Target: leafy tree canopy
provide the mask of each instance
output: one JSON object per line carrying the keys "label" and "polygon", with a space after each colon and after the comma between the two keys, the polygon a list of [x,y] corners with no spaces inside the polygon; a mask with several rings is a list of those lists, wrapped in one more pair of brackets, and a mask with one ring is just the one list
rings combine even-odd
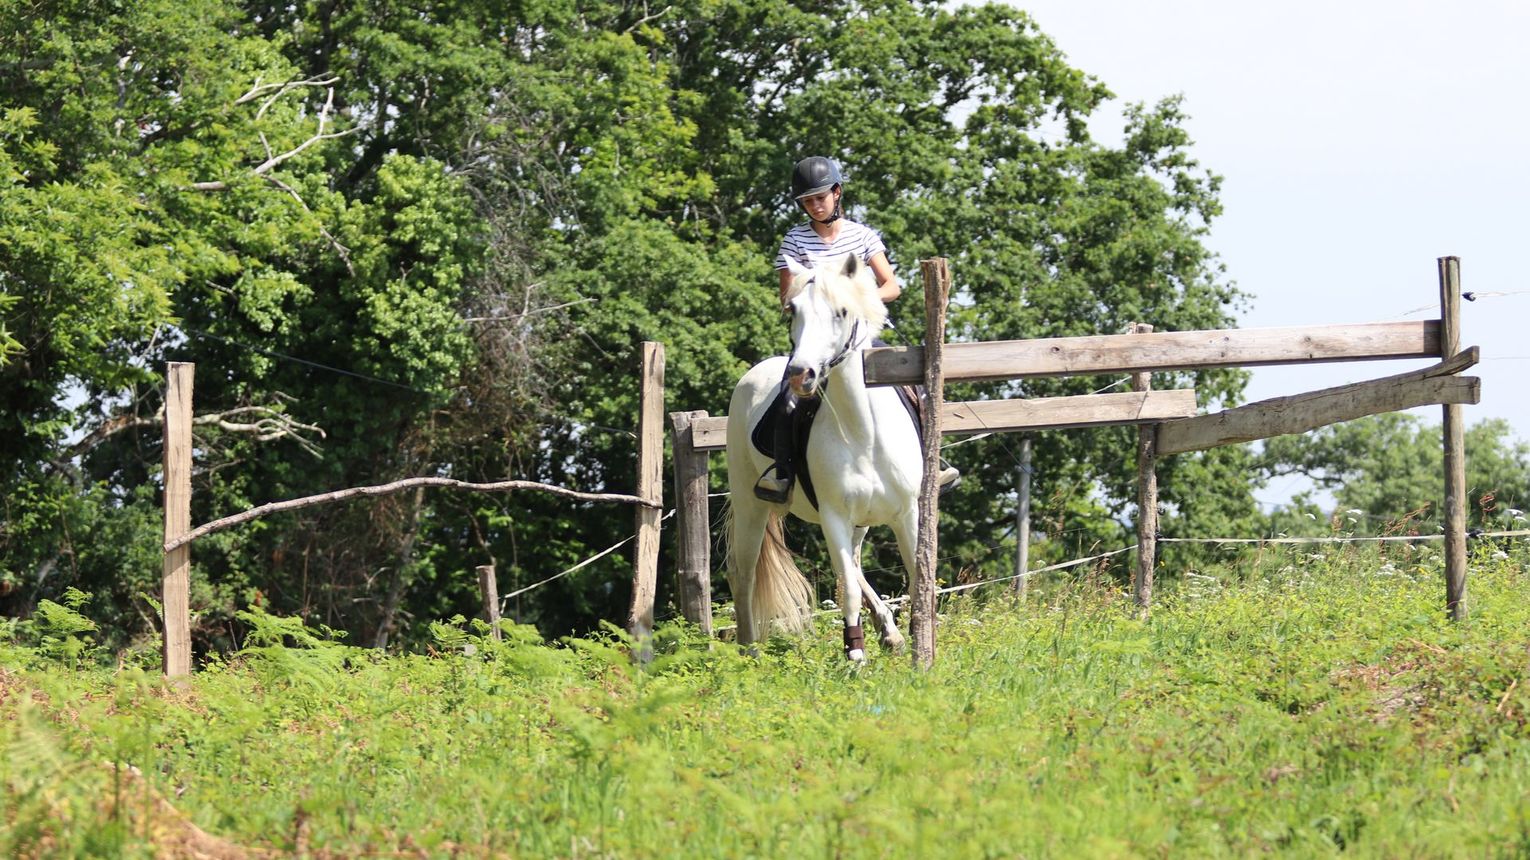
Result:
{"label": "leafy tree canopy", "polygon": [[[71,587],[113,594],[119,630],[146,632],[154,580],[161,368],[167,359],[197,362],[196,522],[269,500],[412,475],[533,479],[589,490],[630,491],[639,342],[666,343],[669,408],[723,411],[733,382],[750,363],[785,347],[769,266],[781,233],[799,218],[784,193],[790,164],[806,154],[829,154],[844,163],[850,214],[882,229],[903,280],[915,287],[917,259],[946,255],[957,278],[952,337],[985,339],[1115,332],[1138,320],[1165,330],[1228,327],[1241,297],[1201,241],[1219,210],[1219,179],[1195,161],[1178,99],[1130,108],[1121,146],[1091,140],[1085,120],[1110,96],[1015,8],[902,1],[683,0],[660,8],[589,0],[363,0],[354,3],[155,0],[140,4],[0,2],[0,283],[5,519],[0,536],[0,583],[22,605]],[[474,610],[472,567],[495,561],[505,591],[551,576],[628,535],[631,513],[522,494],[510,499],[417,494],[276,517],[196,544],[200,644],[220,646],[247,604],[301,615],[377,642],[422,635],[429,620]],[[1041,434],[1036,445],[1038,511],[1051,524],[1043,553],[1124,537],[1131,510],[1132,435],[1122,430]],[[970,480],[946,508],[944,542],[967,568],[1006,570],[1014,470],[1011,442],[996,437],[951,449]],[[1235,449],[1170,460],[1164,472],[1168,532],[1250,521],[1247,456]],[[621,616],[628,565],[619,552],[512,602],[511,612],[554,633]],[[1206,404],[1236,400],[1242,373],[1161,374],[1156,386],[1195,385]],[[1082,393],[1120,380],[1075,379],[953,390],[949,396]],[[896,342],[921,339],[921,305],[914,290],[894,308]]]}

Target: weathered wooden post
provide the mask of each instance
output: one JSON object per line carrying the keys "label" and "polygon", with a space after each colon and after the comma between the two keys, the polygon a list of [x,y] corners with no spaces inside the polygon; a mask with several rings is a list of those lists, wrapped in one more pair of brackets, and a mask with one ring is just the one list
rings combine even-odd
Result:
{"label": "weathered wooden post", "polygon": [[1014,590],[1017,596],[1023,599],[1028,591],[1028,565],[1030,534],[1030,519],[1032,472],[1032,437],[1030,433],[1024,433],[1021,439],[1016,520],[1017,546]]}
{"label": "weathered wooden post", "polygon": [[626,630],[636,638],[644,639],[653,631],[662,499],[664,350],[662,342],[643,342],[642,351],[637,490],[635,495],[647,502],[636,507],[636,541],[632,601]]}
{"label": "weathered wooden post", "polygon": [[[1156,536],[1158,529],[1158,491],[1156,475],[1156,442],[1158,424],[1143,424],[1138,426],[1137,460],[1138,464],[1138,506],[1137,566],[1134,575],[1134,598],[1139,613],[1144,614],[1149,610],[1152,598],[1153,578],[1156,561]],[[1151,390],[1151,374],[1147,372],[1131,373],[1131,385],[1134,392],[1146,392]],[[1133,334],[1149,334],[1155,329],[1151,324],[1137,323],[1131,329]]]}
{"label": "weathered wooden post", "polygon": [[[1462,404],[1446,402],[1443,406],[1443,440],[1446,607],[1453,620],[1465,620],[1469,613],[1466,589],[1467,566],[1465,512],[1466,499],[1464,421]],[[1443,361],[1453,358],[1460,349],[1460,290],[1459,257],[1449,256],[1437,259],[1439,277],[1441,308],[1440,354]]]}
{"label": "weathered wooden post", "polygon": [[946,258],[934,258],[920,262],[925,293],[926,327],[924,358],[924,394],[922,406],[923,467],[916,552],[917,566],[911,589],[911,610],[910,633],[913,640],[912,658],[915,668],[930,668],[935,660],[936,590],[939,455],[941,444],[941,413],[943,406],[943,378],[942,365],[946,310],[950,287],[950,276]]}
{"label": "weathered wooden post", "polygon": [[501,617],[497,587],[497,580],[495,566],[491,564],[477,566],[476,570],[484,613],[485,620],[490,626],[490,635],[496,641],[501,641],[502,635],[499,625]]}
{"label": "weathered wooden post", "polygon": [[677,587],[682,614],[688,621],[698,624],[705,635],[712,635],[710,584],[710,527],[708,453],[694,448],[693,421],[709,416],[706,411],[670,412],[677,520]]}
{"label": "weathered wooden post", "polygon": [[[164,537],[167,545],[190,530],[194,363],[171,362],[167,365],[163,451]],[[188,675],[191,670],[191,648],[189,628],[189,594],[190,546],[188,542],[164,553],[161,603],[163,616],[163,674],[172,678]]]}

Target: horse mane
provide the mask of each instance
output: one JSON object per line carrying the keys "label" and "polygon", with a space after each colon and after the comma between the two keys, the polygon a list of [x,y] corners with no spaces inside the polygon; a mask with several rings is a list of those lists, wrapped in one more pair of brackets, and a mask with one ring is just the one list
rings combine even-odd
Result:
{"label": "horse mane", "polygon": [[881,331],[889,315],[886,306],[879,297],[872,270],[854,255],[846,253],[842,264],[832,263],[796,275],[786,295],[788,301],[796,297],[808,283],[810,274],[815,273],[821,294],[834,311],[842,310],[855,317],[866,321],[873,332]]}

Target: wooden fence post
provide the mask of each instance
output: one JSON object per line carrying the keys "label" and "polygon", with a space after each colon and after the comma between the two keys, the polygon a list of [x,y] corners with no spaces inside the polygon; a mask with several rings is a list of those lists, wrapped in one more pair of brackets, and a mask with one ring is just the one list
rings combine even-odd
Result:
{"label": "wooden fence post", "polygon": [[[1443,405],[1443,440],[1446,606],[1451,619],[1464,620],[1469,613],[1466,589],[1467,560],[1466,543],[1466,498],[1464,421],[1463,406],[1457,402]],[[1459,257],[1449,256],[1437,259],[1440,288],[1441,310],[1440,357],[1445,361],[1455,356],[1460,346],[1460,290]]]}
{"label": "wooden fence post", "polygon": [[936,629],[936,586],[939,454],[941,445],[941,414],[943,403],[943,383],[942,362],[945,331],[946,308],[950,289],[950,276],[946,258],[936,258],[921,261],[921,272],[924,284],[926,317],[924,384],[922,412],[923,452],[924,464],[919,507],[919,522],[916,552],[917,566],[911,589],[911,610],[910,633],[913,641],[912,660],[916,668],[926,669],[932,666],[935,658]]}
{"label": "wooden fence post", "polygon": [[[1156,536],[1158,528],[1158,491],[1156,475],[1156,440],[1158,424],[1143,424],[1138,427],[1137,459],[1138,463],[1138,518],[1137,563],[1134,575],[1134,598],[1139,614],[1147,614],[1151,604],[1156,553]],[[1131,373],[1131,385],[1134,392],[1145,392],[1151,390],[1151,374],[1146,372]],[[1138,323],[1132,326],[1133,334],[1147,334],[1153,331],[1153,325]]]}
{"label": "wooden fence post", "polygon": [[499,625],[501,617],[497,587],[497,581],[495,565],[479,565],[476,570],[486,622],[490,625],[490,635],[495,641],[499,641],[503,638]]}
{"label": "wooden fence post", "polygon": [[1030,519],[1032,472],[1032,434],[1024,433],[1021,440],[1019,472],[1018,502],[1016,518],[1017,547],[1014,590],[1017,596],[1023,599],[1028,591],[1028,567],[1030,535]]}
{"label": "wooden fence post", "polygon": [[[164,536],[166,545],[190,530],[194,363],[171,362],[167,365],[163,451],[164,515]],[[164,553],[161,603],[163,616],[163,674],[171,678],[188,675],[191,670],[191,648],[189,628],[189,594],[190,544],[185,544]]]}
{"label": "wooden fence post", "polygon": [[637,490],[636,495],[648,502],[636,508],[636,542],[632,599],[627,629],[636,639],[648,638],[653,629],[662,499],[664,348],[662,343],[645,341],[642,345],[642,353]]}
{"label": "wooden fence post", "polygon": [[698,624],[705,635],[712,635],[710,584],[710,561],[709,458],[707,452],[694,449],[693,421],[708,417],[705,411],[670,413],[672,438],[677,525],[677,587],[682,613],[688,621]]}

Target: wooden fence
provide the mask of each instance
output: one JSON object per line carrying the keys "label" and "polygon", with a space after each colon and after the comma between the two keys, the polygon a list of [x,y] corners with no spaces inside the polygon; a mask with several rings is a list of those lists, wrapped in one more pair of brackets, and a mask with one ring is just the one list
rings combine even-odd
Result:
{"label": "wooden fence", "polygon": [[[1441,318],[1425,321],[1156,333],[1151,326],[1135,325],[1129,334],[944,344],[943,315],[927,307],[927,329],[940,343],[938,376],[950,383],[1104,374],[1131,374],[1133,391],[1065,397],[945,403],[935,412],[937,436],[1138,424],[1139,510],[1137,561],[1132,592],[1142,612],[1151,606],[1157,511],[1156,460],[1177,454],[1302,432],[1374,414],[1434,404],[1443,404],[1447,612],[1457,620],[1466,617],[1465,494],[1464,436],[1461,406],[1480,401],[1480,380],[1457,375],[1479,361],[1478,347],[1460,349],[1460,289],[1458,257],[1438,259]],[[1369,381],[1267,400],[1206,415],[1197,415],[1194,389],[1152,390],[1149,374],[1159,371],[1424,358],[1440,360],[1430,367]],[[686,617],[711,629],[709,584],[711,532],[706,496],[709,452],[725,448],[727,417],[693,411],[670,413],[675,457],[682,609]],[[865,352],[866,381],[873,386],[925,381],[930,357],[924,347],[880,347]],[[941,294],[942,261],[924,269],[926,295]],[[918,571],[912,584],[921,593],[920,581],[933,572]]]}
{"label": "wooden fence", "polygon": [[[637,494],[584,493],[538,482],[513,480],[479,483],[430,476],[408,478],[380,485],[342,489],[318,495],[269,503],[195,527],[190,527],[194,364],[174,361],[168,365],[163,459],[164,481],[164,553],[162,587],[163,635],[163,673],[170,678],[190,674],[192,667],[189,602],[192,542],[201,537],[273,513],[362,496],[378,496],[431,486],[485,493],[534,489],[584,501],[635,504],[634,590],[626,628],[639,638],[652,631],[655,583],[657,575],[662,496],[664,350],[662,343],[643,342],[641,350]],[[492,625],[498,618],[497,584],[492,566],[475,568],[487,619]]]}
{"label": "wooden fence", "polygon": [[[865,351],[866,383],[877,386],[925,382],[935,408],[927,411],[926,439],[933,447],[943,435],[1047,430],[1116,425],[1138,425],[1138,549],[1132,592],[1142,612],[1151,605],[1157,516],[1156,461],[1166,456],[1300,432],[1379,413],[1442,403],[1445,491],[1446,607],[1452,618],[1466,618],[1465,471],[1462,405],[1480,402],[1480,380],[1457,375],[1478,362],[1478,347],[1460,349],[1459,259],[1447,256],[1438,260],[1441,316],[1436,320],[1260,329],[1160,332],[1139,323],[1128,334],[952,344],[944,343],[944,310],[949,281],[944,259],[923,262],[928,328],[939,347],[882,347]],[[585,493],[525,480],[480,484],[427,476],[273,503],[196,527],[190,527],[193,364],[173,363],[168,367],[164,456],[164,673],[173,677],[191,672],[189,609],[190,543],[199,537],[263,515],[360,495],[381,495],[427,485],[487,492],[533,489],[584,500],[636,504],[633,590],[626,628],[640,639],[653,629],[662,500],[664,345],[646,341],[642,346],[637,494]],[[670,413],[677,520],[677,598],[684,616],[711,634],[711,522],[708,503],[709,453],[726,447],[727,417],[685,410]],[[1149,374],[1159,371],[1418,358],[1440,359],[1430,367],[1370,381],[1268,400],[1198,416],[1194,389],[1153,390]],[[1121,373],[1131,374],[1133,391],[1049,398],[943,402],[943,383]],[[915,664],[927,666],[934,658],[934,494],[929,480],[921,511],[921,549],[911,597],[920,626],[914,649]],[[489,617],[494,576],[478,569]]]}

